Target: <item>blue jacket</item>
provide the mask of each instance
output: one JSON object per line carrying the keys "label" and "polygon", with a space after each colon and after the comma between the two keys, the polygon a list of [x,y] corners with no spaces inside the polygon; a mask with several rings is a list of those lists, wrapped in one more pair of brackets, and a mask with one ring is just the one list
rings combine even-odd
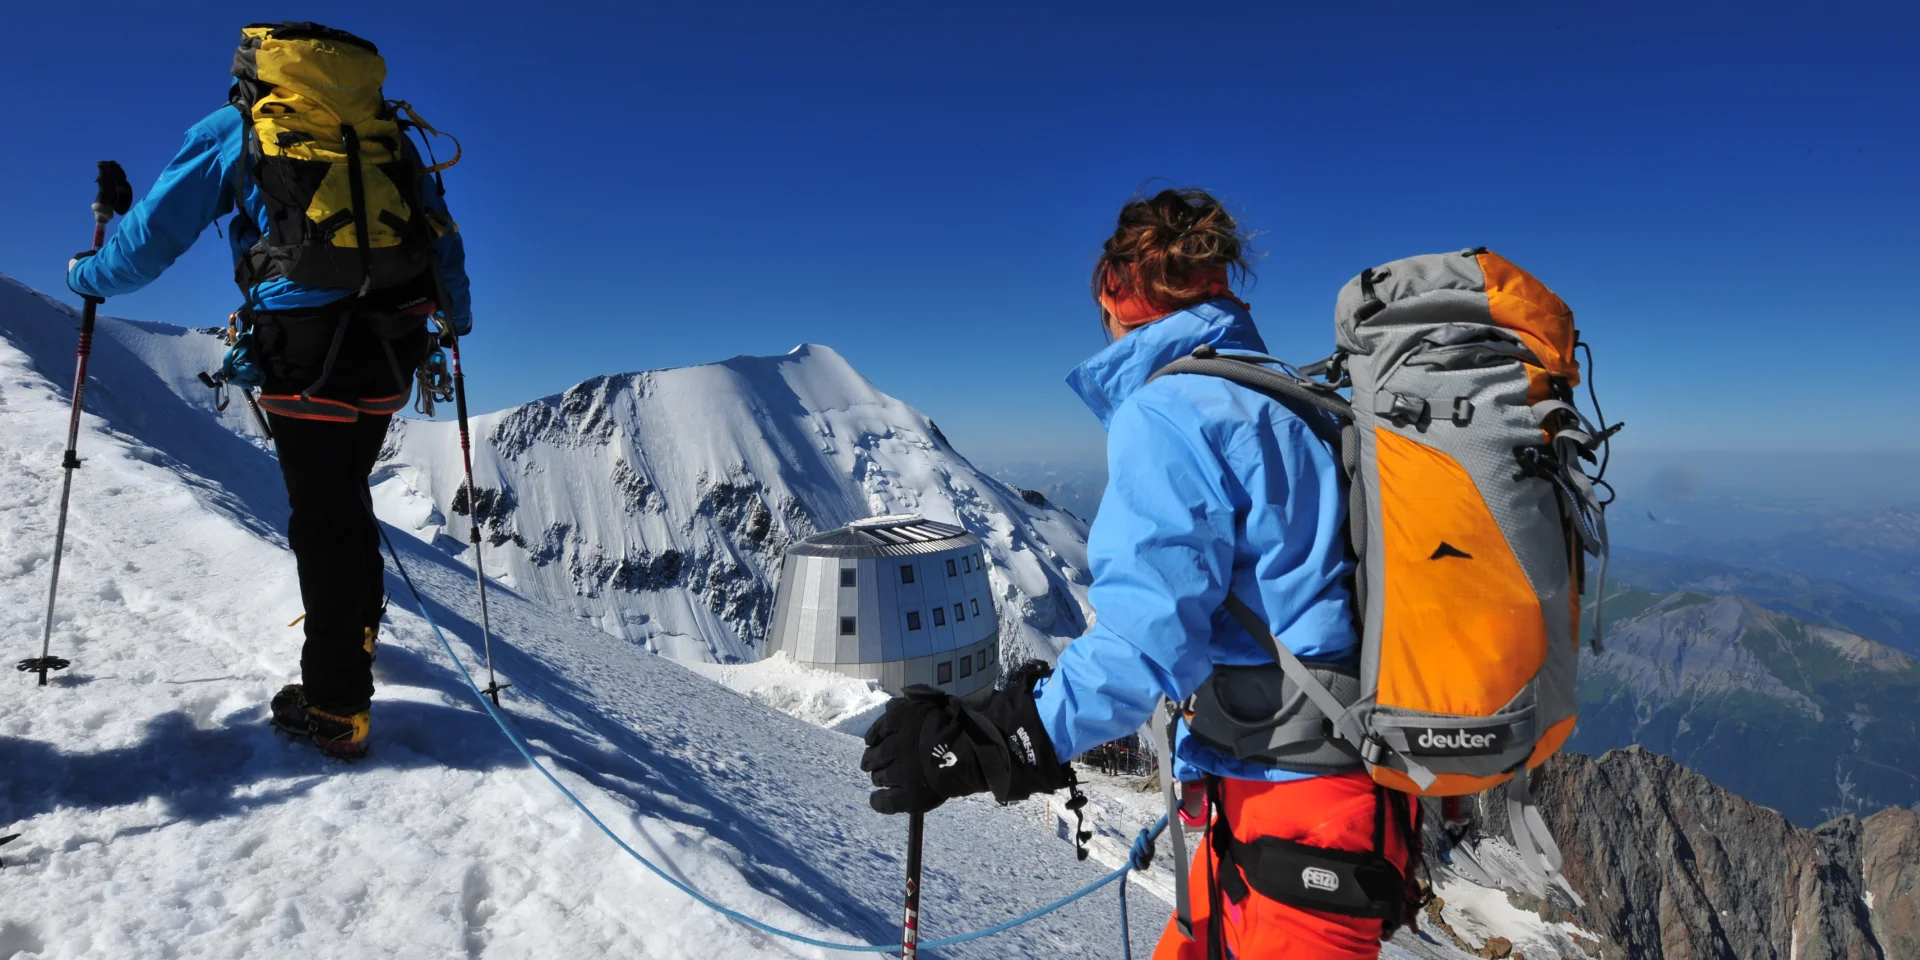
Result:
{"label": "blue jacket", "polygon": [[[1142,727],[1162,695],[1179,702],[1194,693],[1216,664],[1259,664],[1273,661],[1222,608],[1229,588],[1275,628],[1277,638],[1305,661],[1354,665],[1358,644],[1350,613],[1344,526],[1347,505],[1336,454],[1290,409],[1250,389],[1213,377],[1181,375],[1146,383],[1152,372],[1205,343],[1227,352],[1266,352],[1250,317],[1237,301],[1219,299],[1136,329],[1076,369],[1067,381],[1108,429],[1109,482],[1089,540],[1095,625],[1062,652],[1055,673],[1036,690],[1039,716],[1062,761]],[[1176,776],[1192,777],[1193,768],[1240,779],[1284,781],[1304,776],[1234,759],[1195,742],[1181,731]]]}
{"label": "blue jacket", "polygon": [[[234,192],[242,182],[237,169],[242,148],[242,116],[237,108],[223,107],[188,130],[182,149],[163,171],[154,187],[132,208],[97,255],[80,261],[69,274],[68,284],[75,293],[103,298],[132,294],[154,280],[194,243],[204,229],[234,208]],[[471,322],[469,283],[464,267],[464,248],[457,229],[434,240],[439,275],[450,303],[440,305],[447,318],[462,326]],[[306,287],[281,278],[261,282],[253,288],[251,301],[257,308],[270,311],[320,306],[354,294],[352,289]],[[233,218],[227,235],[236,263],[262,236],[266,215],[257,183],[248,177],[245,215]],[[432,176],[422,178],[420,193],[429,208],[452,222]]]}

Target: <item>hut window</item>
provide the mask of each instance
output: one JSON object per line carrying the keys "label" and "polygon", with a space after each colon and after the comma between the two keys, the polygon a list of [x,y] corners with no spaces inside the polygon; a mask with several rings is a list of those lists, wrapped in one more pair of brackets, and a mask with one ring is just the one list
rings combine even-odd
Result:
{"label": "hut window", "polygon": [[977,653],[977,669],[984,671],[987,666],[988,656],[987,651],[983,649]]}
{"label": "hut window", "polygon": [[932,612],[933,622],[935,626],[946,626],[946,620],[944,610],[939,607],[933,607]]}
{"label": "hut window", "polygon": [[915,578],[914,567],[910,564],[900,566],[900,576],[902,584],[911,584],[915,583]]}
{"label": "hut window", "polygon": [[973,615],[977,617],[980,615],[979,610],[979,605],[977,599],[971,599],[970,603]]}
{"label": "hut window", "polygon": [[953,666],[951,661],[941,662],[937,665],[937,683],[942,684],[951,683],[953,678],[952,672]]}
{"label": "hut window", "polygon": [[856,634],[856,617],[840,617],[840,635],[845,636],[852,636]]}
{"label": "hut window", "polygon": [[946,560],[946,569],[949,577],[958,576],[955,560],[950,558]]}
{"label": "hut window", "polygon": [[960,677],[965,678],[971,676],[972,672],[972,657],[963,657],[958,660]]}
{"label": "hut window", "polygon": [[972,555],[969,555],[964,558],[964,572],[971,573],[973,568],[972,561],[973,560]]}
{"label": "hut window", "polygon": [[852,568],[844,568],[840,570],[840,586],[844,588],[848,588],[856,586],[856,570]]}
{"label": "hut window", "polygon": [[919,611],[911,611],[906,613],[906,622],[908,631],[918,631],[922,629],[922,623]]}
{"label": "hut window", "polygon": [[966,617],[964,608],[962,604],[956,603],[954,606],[954,617],[956,623],[965,621]]}

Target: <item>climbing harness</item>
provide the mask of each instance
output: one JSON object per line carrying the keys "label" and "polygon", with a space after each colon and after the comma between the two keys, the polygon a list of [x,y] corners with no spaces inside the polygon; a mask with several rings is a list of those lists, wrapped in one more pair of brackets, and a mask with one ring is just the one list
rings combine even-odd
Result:
{"label": "climbing harness", "polygon": [[[765,934],[816,948],[850,953],[901,954],[902,946],[838,943],[822,940],[776,927],[722,905],[646,858],[589,809],[581,799],[535,758],[533,751],[471,675],[437,621],[432,617],[420,592],[401,561],[389,535],[375,519],[382,541],[415,602],[416,611],[427,623],[483,710],[491,717],[515,750],[598,830],[640,865],[701,905],[729,919]],[[994,936],[1062,909],[1115,882],[1120,882],[1122,957],[1131,960],[1131,948],[1127,940],[1126,877],[1130,871],[1150,866],[1155,842],[1168,823],[1164,817],[1153,827],[1141,830],[1126,863],[1108,875],[1048,905],[978,931],[917,943],[917,948],[937,948]],[[916,896],[914,926],[918,925]]]}

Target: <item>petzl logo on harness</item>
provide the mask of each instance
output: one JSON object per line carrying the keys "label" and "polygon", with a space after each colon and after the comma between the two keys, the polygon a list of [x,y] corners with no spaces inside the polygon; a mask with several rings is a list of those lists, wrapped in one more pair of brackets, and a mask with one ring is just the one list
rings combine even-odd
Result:
{"label": "petzl logo on harness", "polygon": [[1301,880],[1306,889],[1328,892],[1337,892],[1340,887],[1340,880],[1337,874],[1330,870],[1318,867],[1307,867],[1302,871]]}
{"label": "petzl logo on harness", "polygon": [[1453,730],[1425,728],[1416,736],[1410,736],[1410,753],[1429,756],[1462,756],[1500,753],[1510,739],[1510,726],[1474,730],[1462,729]]}

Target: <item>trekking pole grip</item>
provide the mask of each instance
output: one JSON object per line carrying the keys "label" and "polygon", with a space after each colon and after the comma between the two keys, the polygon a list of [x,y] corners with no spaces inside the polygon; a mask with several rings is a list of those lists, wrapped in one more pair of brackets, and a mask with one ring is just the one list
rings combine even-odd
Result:
{"label": "trekking pole grip", "polygon": [[104,244],[105,227],[115,214],[124,215],[129,211],[132,200],[132,188],[121,165],[111,160],[97,161],[96,196],[91,206],[94,215],[95,225],[92,247],[97,252]]}

